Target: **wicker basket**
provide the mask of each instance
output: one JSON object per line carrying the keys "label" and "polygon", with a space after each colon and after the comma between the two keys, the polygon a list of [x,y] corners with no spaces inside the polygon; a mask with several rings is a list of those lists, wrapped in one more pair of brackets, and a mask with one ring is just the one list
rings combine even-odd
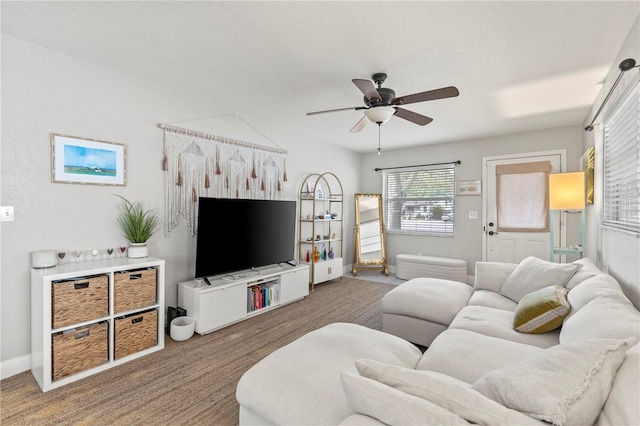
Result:
{"label": "wicker basket", "polygon": [[108,275],[99,275],[85,278],[76,278],[69,280],[64,280],[53,282],[51,293],[52,311],[52,327],[54,329],[97,319],[108,315]]}
{"label": "wicker basket", "polygon": [[57,333],[52,336],[52,379],[57,380],[76,373],[104,364],[108,362],[108,324],[104,322],[94,324]]}
{"label": "wicker basket", "polygon": [[156,274],[157,272],[155,268],[147,268],[147,269],[124,271],[115,274],[114,283],[114,309],[115,313],[125,312],[150,306],[156,303]]}
{"label": "wicker basket", "polygon": [[156,345],[158,340],[158,311],[155,309],[115,319],[115,359],[119,359],[128,355],[138,352]]}

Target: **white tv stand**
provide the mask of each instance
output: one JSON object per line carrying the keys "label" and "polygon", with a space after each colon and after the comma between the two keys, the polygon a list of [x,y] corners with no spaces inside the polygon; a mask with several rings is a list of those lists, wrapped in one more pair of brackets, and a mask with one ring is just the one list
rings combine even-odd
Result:
{"label": "white tv stand", "polygon": [[[186,310],[188,316],[195,318],[195,331],[199,334],[205,334],[262,313],[303,298],[309,294],[309,269],[308,265],[291,266],[287,264],[280,264],[263,268],[207,278],[211,285],[205,283],[200,287],[195,287],[195,279],[178,284],[178,305]],[[255,294],[260,292],[261,303],[255,303]],[[265,291],[270,295],[265,297]]]}

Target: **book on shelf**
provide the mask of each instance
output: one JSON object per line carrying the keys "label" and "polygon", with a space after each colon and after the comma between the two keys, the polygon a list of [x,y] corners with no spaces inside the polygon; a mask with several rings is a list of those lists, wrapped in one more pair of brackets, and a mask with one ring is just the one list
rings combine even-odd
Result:
{"label": "book on shelf", "polygon": [[269,282],[262,284],[258,284],[248,287],[247,304],[248,311],[250,312],[267,307],[271,306],[279,301],[280,287],[279,283],[275,282]]}

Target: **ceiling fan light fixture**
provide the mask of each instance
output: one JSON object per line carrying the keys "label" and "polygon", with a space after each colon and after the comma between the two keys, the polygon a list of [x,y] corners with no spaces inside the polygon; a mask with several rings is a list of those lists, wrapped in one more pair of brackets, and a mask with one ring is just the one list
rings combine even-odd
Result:
{"label": "ceiling fan light fixture", "polygon": [[370,108],[364,112],[365,115],[371,122],[380,124],[387,121],[394,115],[396,111],[393,107],[387,106],[381,106],[375,107]]}

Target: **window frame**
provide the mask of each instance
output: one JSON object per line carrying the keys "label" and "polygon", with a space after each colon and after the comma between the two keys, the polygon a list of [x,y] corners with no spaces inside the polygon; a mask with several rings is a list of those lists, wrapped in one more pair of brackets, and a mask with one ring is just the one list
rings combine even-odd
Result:
{"label": "window frame", "polygon": [[[385,230],[387,234],[424,236],[453,237],[455,230],[455,188],[456,184],[455,175],[456,163],[447,163],[442,165],[418,166],[407,168],[397,168],[383,169],[382,174],[383,212],[385,222]],[[428,184],[430,177],[416,176],[424,172],[429,172],[437,175],[432,179],[437,179],[439,174],[446,179],[439,184],[444,186],[444,193],[432,193],[425,196],[400,196],[396,193],[391,193],[398,190],[398,180],[406,179],[405,181],[418,179],[418,183]],[[437,221],[428,216],[432,214],[431,208],[436,205],[443,207],[442,216],[450,215],[450,220]],[[415,219],[406,216],[406,211],[414,212],[416,208],[405,210],[405,203],[413,203],[421,211],[415,215],[423,215],[428,217]],[[403,229],[403,221],[407,224],[407,228]],[[397,206],[398,202],[402,203],[402,207]],[[394,178],[396,182],[389,181]],[[446,176],[447,172],[451,176]]]}

